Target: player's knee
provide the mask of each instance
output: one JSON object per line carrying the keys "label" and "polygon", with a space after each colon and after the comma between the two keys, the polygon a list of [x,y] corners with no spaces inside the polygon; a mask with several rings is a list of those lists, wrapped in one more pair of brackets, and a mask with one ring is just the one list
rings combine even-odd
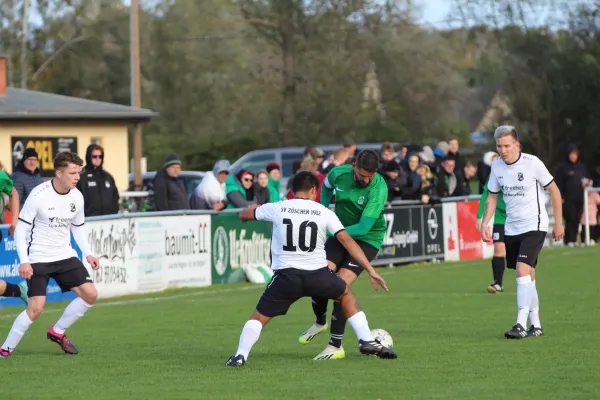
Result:
{"label": "player's knee", "polygon": [[41,314],[43,310],[44,306],[44,304],[32,304],[30,303],[27,308],[27,314],[30,319],[32,321],[38,318]]}
{"label": "player's knee", "polygon": [[98,295],[97,288],[93,285],[88,286],[84,291],[83,290],[80,297],[87,303],[90,304],[94,304],[97,299]]}

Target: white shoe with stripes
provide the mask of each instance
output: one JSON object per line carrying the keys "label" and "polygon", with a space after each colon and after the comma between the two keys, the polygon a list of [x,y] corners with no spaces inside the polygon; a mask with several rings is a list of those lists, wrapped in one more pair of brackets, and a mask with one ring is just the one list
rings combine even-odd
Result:
{"label": "white shoe with stripes", "polygon": [[323,351],[314,358],[314,360],[328,360],[341,359],[345,358],[345,352],[343,348],[343,347],[338,348],[334,346],[330,345],[328,345]]}
{"label": "white shoe with stripes", "polygon": [[299,337],[299,343],[302,344],[307,344],[311,342],[317,335],[327,330],[328,326],[327,324],[323,325],[319,325],[315,323],[305,332]]}

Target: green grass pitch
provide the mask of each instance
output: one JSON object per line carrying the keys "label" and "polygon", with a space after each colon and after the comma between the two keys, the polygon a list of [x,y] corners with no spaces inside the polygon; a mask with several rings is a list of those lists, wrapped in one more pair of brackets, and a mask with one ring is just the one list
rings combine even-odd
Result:
{"label": "green grass pitch", "polygon": [[[51,304],[33,325],[11,357],[0,361],[2,395],[13,399],[385,399],[600,399],[600,247],[592,248],[543,250],[538,270],[537,283],[545,336],[514,341],[504,340],[503,333],[513,325],[516,317],[515,274],[507,269],[505,276],[505,293],[490,296],[485,290],[491,279],[490,261],[433,264],[380,270],[389,283],[390,293],[373,292],[364,275],[353,288],[373,328],[384,328],[392,334],[399,357],[396,361],[359,355],[354,333],[348,325],[345,339],[346,359],[316,362],[311,359],[326,346],[328,335],[320,335],[309,345],[299,345],[298,336],[314,322],[309,300],[303,299],[293,306],[287,316],[276,318],[264,330],[245,367],[230,370],[223,365],[236,349],[240,331],[262,292],[262,287],[255,285],[216,286],[199,290],[181,290],[143,296],[102,300],[67,333],[82,353],[77,356],[63,355],[58,346],[45,338],[45,332],[59,317],[66,304]],[[19,309],[0,309],[0,340],[4,340]]]}

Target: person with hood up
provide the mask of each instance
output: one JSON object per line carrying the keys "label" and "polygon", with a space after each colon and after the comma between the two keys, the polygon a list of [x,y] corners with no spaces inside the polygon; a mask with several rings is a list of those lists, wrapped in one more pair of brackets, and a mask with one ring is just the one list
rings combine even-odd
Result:
{"label": "person with hood up", "polygon": [[20,206],[22,208],[26,199],[34,188],[43,182],[42,176],[38,167],[38,155],[34,148],[27,148],[24,152],[21,160],[17,166],[11,178],[14,183],[14,187],[19,196]]}
{"label": "person with hood up", "polygon": [[77,185],[77,189],[82,193],[84,200],[84,212],[86,217],[114,214],[119,213],[119,194],[113,176],[103,168],[104,155],[104,151],[102,147],[96,144],[91,144],[87,147],[86,154],[86,164],[80,174],[80,179]]}
{"label": "person with hood up", "polygon": [[200,183],[194,191],[190,201],[191,209],[206,210],[212,210],[219,211],[227,207],[226,186],[225,182],[229,176],[230,162],[227,160],[218,160],[215,164],[211,173],[207,173]]}
{"label": "person with hood up", "polygon": [[266,165],[266,170],[269,176],[268,179],[268,185],[270,202],[276,202],[281,201],[281,184],[280,179],[281,177],[280,166],[277,162],[272,162]]}
{"label": "person with hood up", "polygon": [[254,186],[254,173],[249,170],[243,169],[235,175],[230,175],[226,181],[226,193],[228,204],[227,209],[241,208],[245,208],[252,204],[256,204],[253,188]]}
{"label": "person with hood up", "polygon": [[153,181],[155,208],[156,206],[156,211],[185,210],[190,208],[187,190],[183,182],[179,177],[181,171],[182,163],[179,157],[175,154],[171,154],[166,157],[164,165],[156,174]]}
{"label": "person with hood up", "polygon": [[562,196],[563,202],[563,214],[565,221],[565,230],[564,243],[568,246],[573,247],[577,241],[577,236],[580,220],[583,212],[584,190],[586,179],[589,175],[587,169],[584,164],[580,162],[580,152],[577,146],[571,144],[566,147],[566,155],[565,159],[557,168],[555,175],[555,180]]}

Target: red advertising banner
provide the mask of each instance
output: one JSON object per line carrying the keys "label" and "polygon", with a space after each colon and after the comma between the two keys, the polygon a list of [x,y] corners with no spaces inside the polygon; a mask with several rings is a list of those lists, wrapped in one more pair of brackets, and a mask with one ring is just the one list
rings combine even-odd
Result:
{"label": "red advertising banner", "polygon": [[467,202],[456,202],[458,230],[459,256],[461,260],[479,260],[483,258],[483,243],[481,239],[481,235],[476,226],[476,220],[479,203],[478,201],[471,201]]}

